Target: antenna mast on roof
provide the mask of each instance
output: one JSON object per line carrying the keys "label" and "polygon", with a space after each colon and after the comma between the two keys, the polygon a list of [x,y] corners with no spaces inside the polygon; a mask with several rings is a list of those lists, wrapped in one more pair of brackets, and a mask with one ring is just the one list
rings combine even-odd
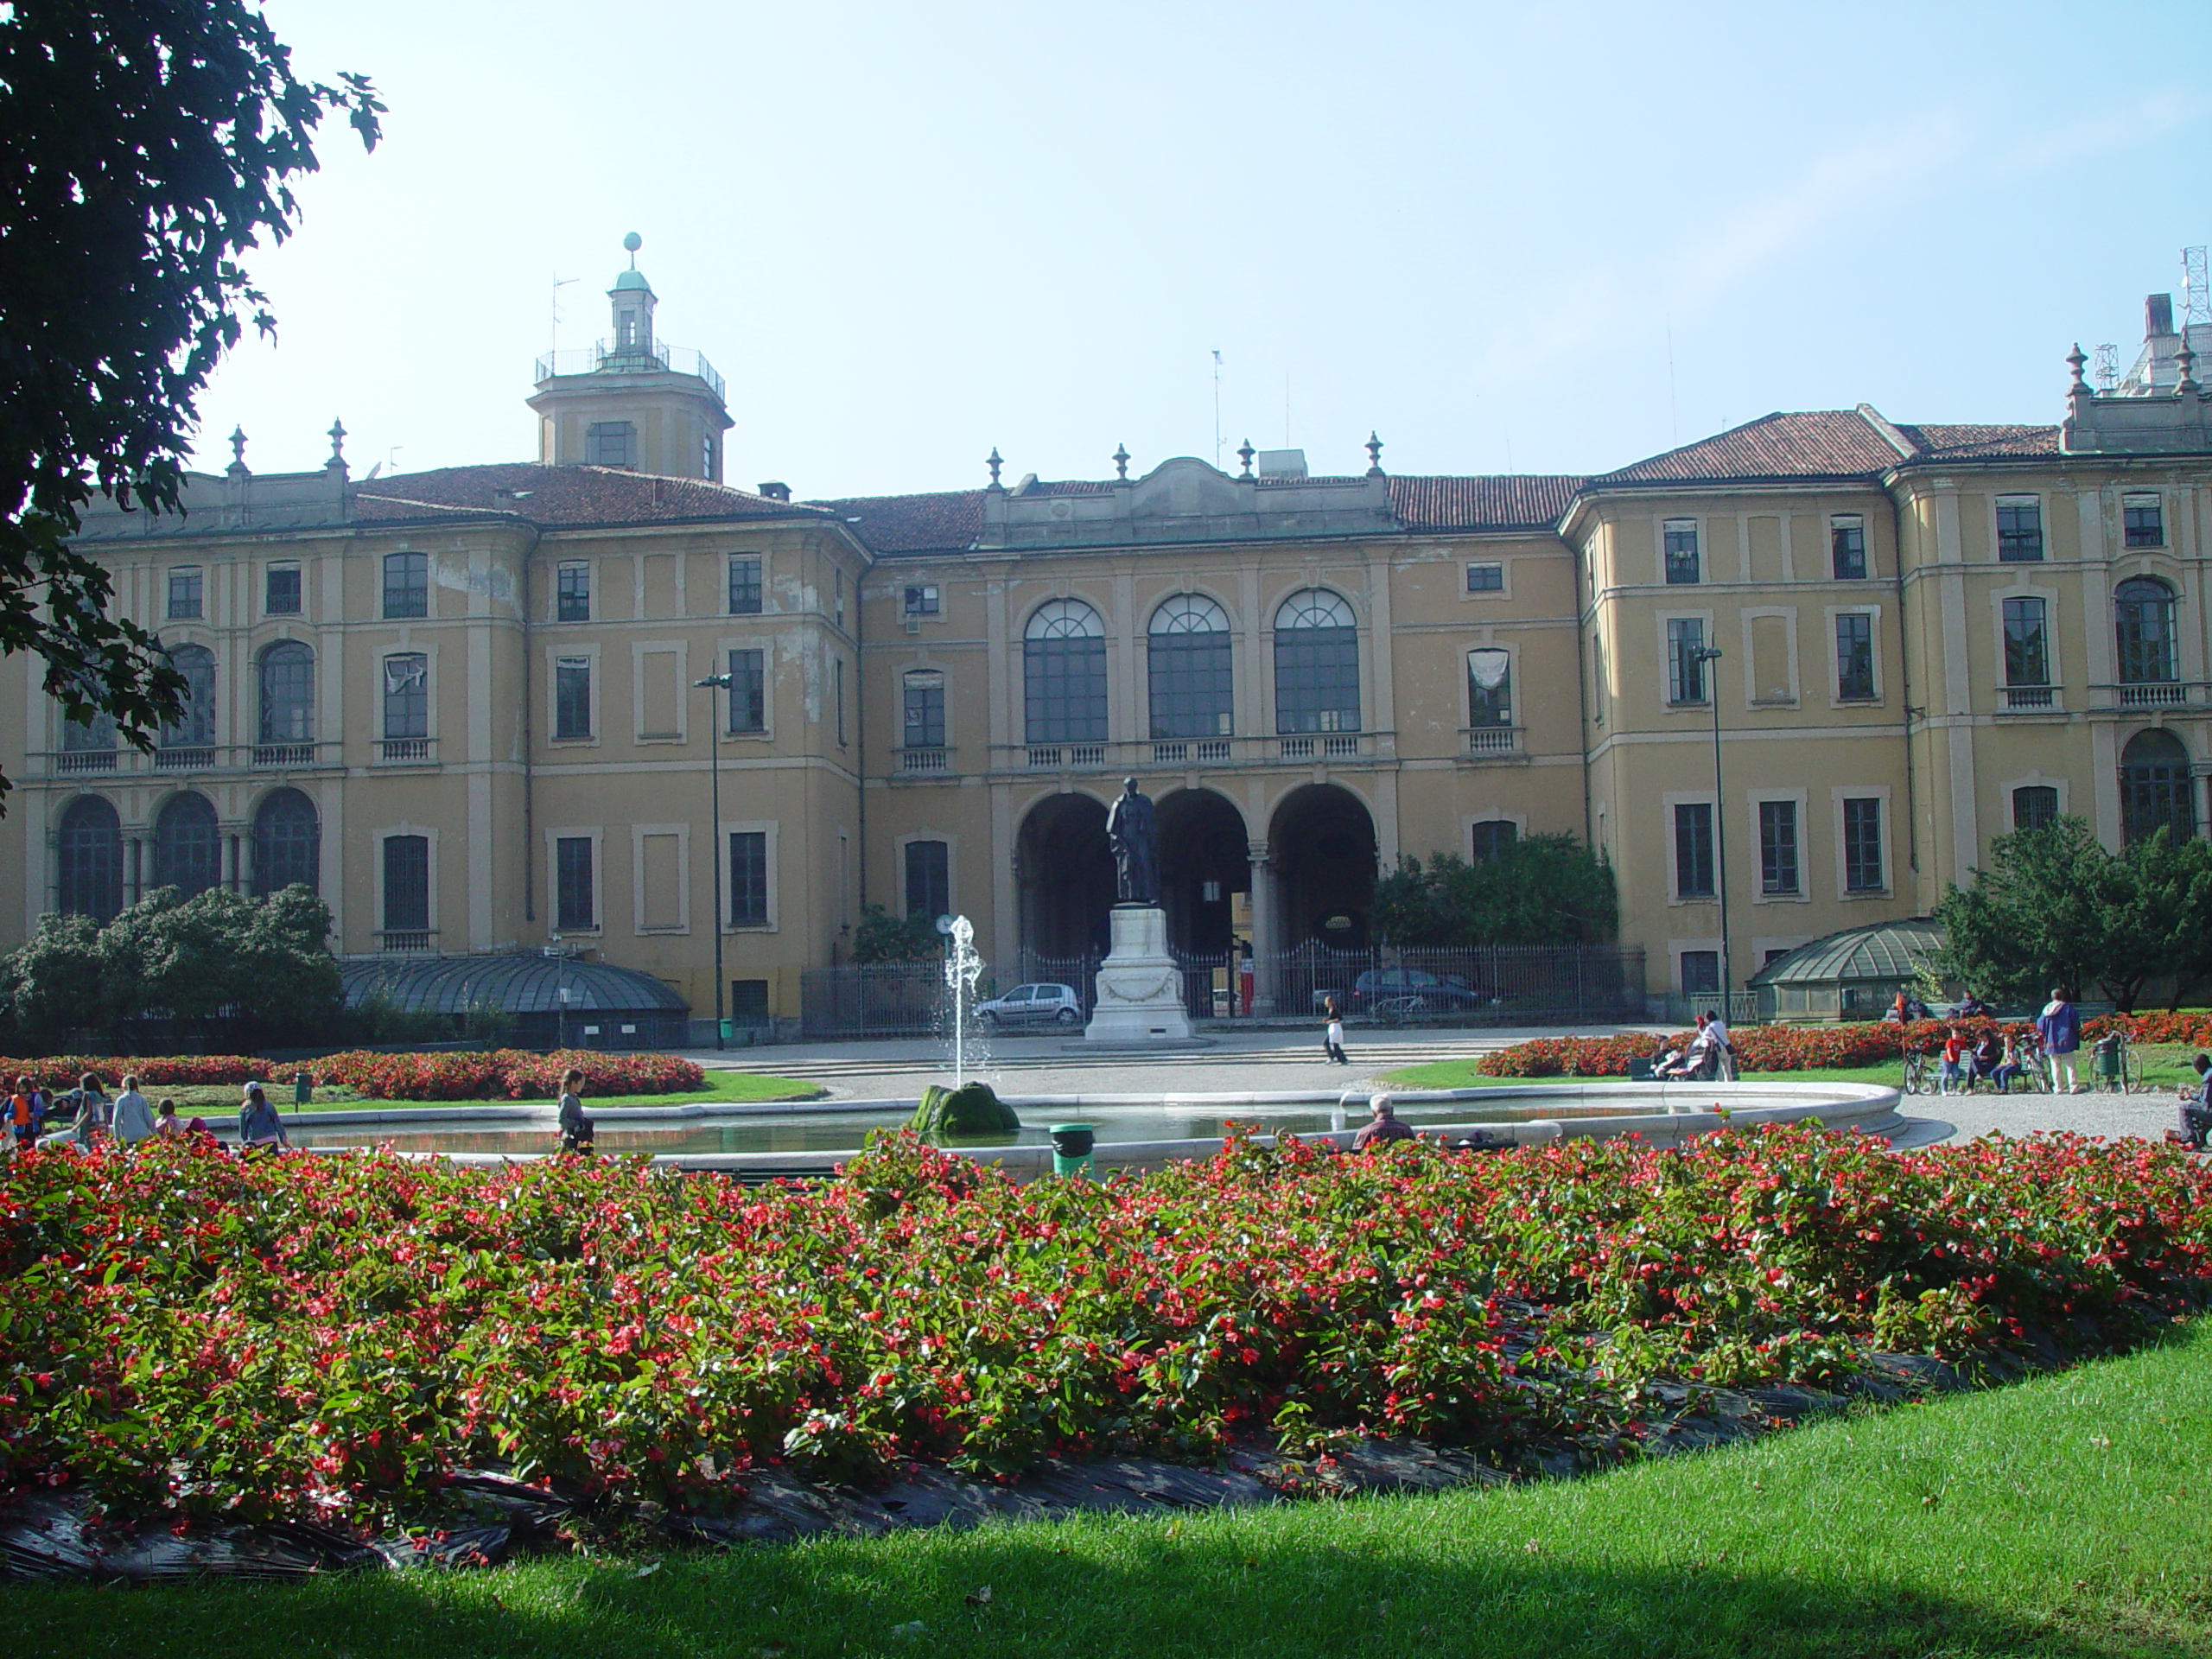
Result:
{"label": "antenna mast on roof", "polygon": [[2117,342],[2106,342],[2094,346],[2093,377],[2100,392],[2110,393],[2115,389],[2119,377]]}
{"label": "antenna mast on roof", "polygon": [[2212,293],[2207,290],[2207,247],[2203,245],[2184,247],[2182,251],[2184,271],[2183,328],[2192,325],[2212,325]]}
{"label": "antenna mast on roof", "polygon": [[1214,439],[1215,463],[1217,470],[1222,467],[1224,440],[1221,420],[1221,385],[1223,358],[1220,349],[1215,348],[1211,350],[1214,408]]}

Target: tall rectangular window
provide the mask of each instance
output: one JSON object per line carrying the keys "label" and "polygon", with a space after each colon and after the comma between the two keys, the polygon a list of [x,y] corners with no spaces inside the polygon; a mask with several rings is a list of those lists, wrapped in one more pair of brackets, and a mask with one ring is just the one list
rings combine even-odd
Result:
{"label": "tall rectangular window", "polygon": [[2130,494],[2123,497],[2124,543],[2127,548],[2160,548],[2165,545],[2163,522],[2162,498],[2156,494]]}
{"label": "tall rectangular window", "polygon": [[429,927],[429,842],[427,836],[399,835],[385,837],[383,844],[384,881],[383,924],[385,932],[424,931]]}
{"label": "tall rectangular window", "polygon": [[1669,519],[1662,523],[1662,543],[1665,582],[1669,584],[1695,584],[1701,581],[1698,522],[1694,519]]}
{"label": "tall rectangular window", "polygon": [[1678,804],[1674,809],[1675,849],[1677,896],[1684,899],[1713,897],[1716,892],[1713,808],[1708,803]]}
{"label": "tall rectangular window", "polygon": [[556,926],[563,930],[588,930],[597,926],[594,873],[594,843],[588,836],[557,837],[555,843]]}
{"label": "tall rectangular window", "polygon": [[2016,831],[2044,828],[2054,823],[2058,816],[2058,790],[2053,785],[2027,785],[2012,791],[2012,827]]}
{"label": "tall rectangular window", "polygon": [[428,558],[423,553],[403,552],[386,555],[383,561],[382,614],[386,620],[425,619],[429,613]]}
{"label": "tall rectangular window", "polygon": [[1469,682],[1469,724],[1471,728],[1504,727],[1513,724],[1510,659],[1508,652],[1494,647],[1482,647],[1468,652]]}
{"label": "tall rectangular window", "polygon": [[1800,893],[1798,824],[1796,802],[1769,800],[1759,803],[1759,814],[1762,893],[1771,895],[1795,895]]}
{"label": "tall rectangular window", "polygon": [[588,658],[557,658],[555,666],[555,740],[561,741],[588,739],[592,736],[591,660]]}
{"label": "tall rectangular window", "polygon": [[2049,662],[2044,601],[2038,597],[2003,601],[2005,682],[2008,686],[2047,686],[2050,683]]}
{"label": "tall rectangular window", "polygon": [[387,740],[420,739],[428,737],[427,655],[422,652],[390,655],[383,659],[382,699],[383,737]]}
{"label": "tall rectangular window", "polygon": [[836,626],[842,628],[845,622],[845,584],[842,570],[834,571],[834,620]]}
{"label": "tall rectangular window", "polygon": [[1885,887],[1882,851],[1881,802],[1878,798],[1854,798],[1843,800],[1845,879],[1847,892],[1878,892]]}
{"label": "tall rectangular window", "polygon": [[737,926],[766,925],[768,919],[768,874],[766,831],[733,832],[729,838],[729,865],[730,924]]}
{"label": "tall rectangular window", "polygon": [[1837,675],[1837,697],[1842,701],[1872,701],[1876,696],[1874,654],[1872,642],[1872,617],[1864,613],[1845,613],[1835,617]]}
{"label": "tall rectangular window", "polygon": [[1867,575],[1866,541],[1862,515],[1833,515],[1830,521],[1833,575],[1839,580],[1864,580]]}
{"label": "tall rectangular window", "polygon": [[759,733],[766,730],[765,651],[761,649],[732,649],[728,660],[731,683],[728,690],[729,729],[732,733]]}
{"label": "tall rectangular window", "polygon": [[728,607],[730,614],[758,614],[762,613],[762,561],[758,556],[732,556],[728,564]]}
{"label": "tall rectangular window", "polygon": [[578,561],[560,563],[556,575],[556,620],[563,622],[583,622],[591,620],[590,575],[591,568],[588,563]]}
{"label": "tall rectangular window", "polygon": [[1681,988],[1684,995],[1694,997],[1717,995],[1720,990],[1719,953],[1716,950],[1686,950],[1681,953]]}
{"label": "tall rectangular window", "polygon": [[906,912],[909,917],[920,916],[932,920],[950,912],[949,861],[949,844],[940,840],[908,842],[905,850]]}
{"label": "tall rectangular window", "polygon": [[1698,655],[1704,645],[1702,619],[1676,617],[1667,621],[1669,702],[1678,704],[1700,704],[1707,702],[1706,665]]}
{"label": "tall rectangular window", "polygon": [[833,693],[836,741],[842,747],[847,741],[844,666],[842,658],[833,658]]}
{"label": "tall rectangular window", "polygon": [[267,615],[295,615],[302,613],[302,574],[300,564],[289,563],[269,565],[265,572],[264,611]]}
{"label": "tall rectangular window", "polygon": [[1999,561],[2018,563],[2041,562],[2044,556],[2040,497],[2033,495],[2000,495],[1995,499]]}
{"label": "tall rectangular window", "polygon": [[939,671],[911,671],[905,676],[902,690],[903,704],[902,747],[907,749],[941,748],[946,741],[944,675]]}
{"label": "tall rectangular window", "polygon": [[168,620],[200,619],[203,614],[203,578],[201,568],[195,566],[173,567],[168,573],[167,616]]}

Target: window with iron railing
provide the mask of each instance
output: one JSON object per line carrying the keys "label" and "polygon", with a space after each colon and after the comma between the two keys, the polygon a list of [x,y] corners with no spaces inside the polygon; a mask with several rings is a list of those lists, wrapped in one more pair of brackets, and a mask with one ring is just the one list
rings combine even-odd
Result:
{"label": "window with iron railing", "polygon": [[2044,556],[2044,532],[2040,497],[2031,495],[1999,495],[1996,499],[1995,510],[1999,560],[2010,563],[2040,562]]}
{"label": "window with iron railing", "polygon": [[1692,519],[1669,519],[1663,522],[1662,532],[1665,582],[1671,585],[1698,584],[1701,579],[1698,521]]}
{"label": "window with iron railing", "polygon": [[1830,519],[1832,570],[1835,580],[1863,580],[1868,575],[1864,519],[1860,515],[1834,515]]}
{"label": "window with iron railing", "polygon": [[2134,578],[2118,584],[2114,602],[2119,677],[2121,686],[2170,683],[2178,679],[2175,595],[2173,590],[2155,578]]}
{"label": "window with iron railing", "polygon": [[422,619],[429,615],[428,556],[414,552],[401,552],[385,556],[383,562],[383,617],[393,620]]}
{"label": "window with iron railing", "polygon": [[2124,543],[2128,548],[2162,548],[2166,544],[2164,531],[2162,499],[2155,494],[2133,494],[2122,497]]}

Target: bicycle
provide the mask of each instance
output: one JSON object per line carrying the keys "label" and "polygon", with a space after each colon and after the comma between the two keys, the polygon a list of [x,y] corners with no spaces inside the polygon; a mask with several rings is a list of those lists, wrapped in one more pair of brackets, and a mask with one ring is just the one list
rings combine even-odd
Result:
{"label": "bicycle", "polygon": [[[2101,1086],[2109,1078],[2117,1082],[2119,1093],[2128,1094],[2145,1092],[2141,1062],[2126,1032],[2115,1028],[2099,1039],[2093,1050],[2096,1079]],[[2107,1065],[2107,1054],[2113,1057]]]}
{"label": "bicycle", "polygon": [[1937,1092],[1939,1073],[1932,1056],[1925,1049],[1907,1049],[1904,1058],[1901,1091],[1906,1095],[1925,1095]]}

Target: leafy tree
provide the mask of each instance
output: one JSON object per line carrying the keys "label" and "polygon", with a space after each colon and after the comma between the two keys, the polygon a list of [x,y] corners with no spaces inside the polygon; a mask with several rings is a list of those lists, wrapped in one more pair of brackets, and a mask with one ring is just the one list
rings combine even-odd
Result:
{"label": "leafy tree", "polygon": [[327,906],[305,887],[295,886],[259,901],[217,888],[185,899],[175,887],[156,888],[101,929],[88,918],[51,916],[8,963],[16,1021],[22,1034],[41,1046],[60,1044],[73,1031],[92,1028],[115,1040],[140,1021],[180,1022],[202,1027],[219,1022],[231,1040],[257,1041],[321,1034],[339,1016],[344,1004],[340,976],[325,943],[332,924]]}
{"label": "leafy tree", "polygon": [[861,920],[854,931],[851,959],[856,963],[928,960],[943,955],[944,938],[937,932],[933,918],[918,913],[902,918],[895,917],[880,905],[864,906]]}
{"label": "leafy tree", "polygon": [[2046,827],[2016,831],[1993,840],[1990,867],[1977,869],[1968,888],[1950,887],[1934,915],[1945,930],[1944,969],[1949,976],[1998,999],[2034,1001],[2055,986],[2074,997],[2093,983],[2121,1010],[2131,1010],[2151,979],[2171,976],[2176,995],[2212,968],[2212,844],[2194,837],[2175,841],[2164,829],[2114,855],[2099,842],[2084,819],[2066,817]]}
{"label": "leafy tree", "polygon": [[125,739],[143,748],[177,709],[185,683],[147,629],[111,614],[108,573],[67,545],[95,492],[144,512],[175,512],[199,397],[220,356],[242,336],[241,311],[263,334],[275,327],[264,300],[234,260],[247,249],[288,237],[298,215],[289,181],[317,167],[311,140],[325,114],[343,108],[365,145],[374,148],[382,106],[368,80],[348,73],[337,87],[297,79],[283,47],[246,0],[13,0],[0,8],[0,654],[35,651],[45,662],[44,686],[75,720],[110,715]]}
{"label": "leafy tree", "polygon": [[1418,857],[1404,856],[1398,869],[1377,882],[1373,904],[1377,932],[1387,943],[1402,947],[1445,947],[1596,943],[1611,938],[1618,929],[1618,893],[1610,864],[1569,833],[1523,836],[1493,859],[1471,863],[1451,854],[1437,854],[1425,868]]}

